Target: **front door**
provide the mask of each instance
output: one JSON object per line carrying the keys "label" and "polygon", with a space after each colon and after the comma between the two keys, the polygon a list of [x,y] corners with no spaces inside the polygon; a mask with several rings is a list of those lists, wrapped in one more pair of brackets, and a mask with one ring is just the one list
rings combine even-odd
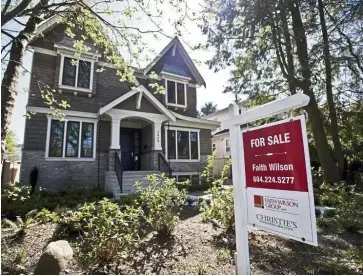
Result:
{"label": "front door", "polygon": [[141,129],[121,128],[120,131],[120,138],[121,154],[122,166],[124,171],[136,170],[140,170],[141,160]]}

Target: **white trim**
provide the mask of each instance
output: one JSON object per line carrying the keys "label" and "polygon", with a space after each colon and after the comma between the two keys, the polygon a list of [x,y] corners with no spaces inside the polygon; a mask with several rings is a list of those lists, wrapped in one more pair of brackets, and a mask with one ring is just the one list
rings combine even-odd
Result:
{"label": "white trim", "polygon": [[142,85],[141,84],[140,89],[144,92],[144,96],[149,100],[151,104],[167,117],[169,119],[174,122],[176,121],[176,119],[174,115],[158,100],[153,96],[151,92]]}
{"label": "white trim", "polygon": [[305,106],[309,103],[310,99],[308,95],[298,93],[294,95],[281,99],[276,100],[257,107],[244,112],[227,120],[221,122],[221,129],[226,129],[231,127],[234,125],[240,125],[263,118],[268,117],[291,110],[297,108]]}
{"label": "white trim", "polygon": [[[66,116],[73,116],[79,118],[79,117],[88,118],[92,118],[96,119],[98,118],[98,114],[96,113],[86,112],[67,110],[60,110],[60,112],[64,114]],[[27,106],[26,109],[29,112],[39,113],[43,113],[52,115],[52,111],[48,108],[43,107]]]}
{"label": "white trim", "polygon": [[113,120],[120,120],[129,117],[133,117],[145,119],[146,121],[153,122],[159,122],[161,123],[168,120],[168,119],[165,115],[161,114],[151,113],[136,111],[121,109],[112,109],[104,113],[112,117]]}
{"label": "white trim", "polygon": [[48,29],[56,24],[61,17],[59,15],[55,15],[53,16],[42,24],[39,25],[36,32],[38,34],[43,33],[48,30]]}
{"label": "white trim", "polygon": [[178,47],[179,50],[184,62],[196,80],[199,85],[206,85],[204,80],[200,73],[191,59],[183,46],[177,36],[155,57],[154,59],[144,70],[144,74],[147,75],[147,74],[152,68],[168,51],[172,46]]}
{"label": "white trim", "polygon": [[176,122],[169,122],[169,125],[172,126],[177,126],[189,128],[199,128],[204,129],[215,130],[216,128],[216,126],[209,124],[194,122],[186,121],[178,119],[177,118]]}
{"label": "white trim", "polygon": [[[85,58],[77,59],[73,56],[70,54],[60,53],[61,58],[60,63],[59,80],[58,82],[59,88],[64,89],[75,90],[83,92],[92,92],[93,87],[94,67],[95,60],[93,59]],[[64,59],[65,57],[77,60],[76,71],[75,82],[75,86],[73,86],[63,85],[63,77],[64,63]],[[81,61],[79,60],[89,62],[91,63],[90,74],[90,84],[89,88],[82,88],[77,86],[78,84],[79,62]]]}
{"label": "white trim", "polygon": [[89,162],[90,161],[96,161],[96,159],[94,158],[86,158],[72,157],[74,158],[70,157],[63,158],[61,157],[45,157],[45,161],[75,161],[81,162],[85,161]]}
{"label": "white trim", "polygon": [[[166,158],[168,161],[177,163],[178,162],[200,162],[200,129],[185,128],[179,127],[171,127],[167,125],[164,125],[165,139],[165,154]],[[189,149],[189,159],[178,159],[178,152],[177,135],[177,131],[186,131],[190,134],[188,134]],[[175,138],[175,147],[176,159],[169,159],[168,156],[168,130],[174,130],[176,135]],[[191,155],[191,149],[190,132],[195,132],[197,133],[198,143],[198,159],[190,159]]]}
{"label": "white trim", "polygon": [[189,77],[183,76],[171,73],[165,71],[161,71],[160,73],[165,79],[165,77],[167,78],[169,77],[171,79],[175,79],[179,81],[181,80],[182,81],[189,81],[192,79]]}
{"label": "white trim", "polygon": [[[187,82],[185,81],[179,81],[175,79],[171,78],[165,78],[165,91],[166,89],[165,98],[165,102],[167,106],[172,106],[176,107],[187,108],[187,91],[186,86],[187,88]],[[167,83],[168,81],[173,82],[174,82],[175,90],[174,89],[175,97],[175,104],[173,103],[169,103],[168,100],[168,88]],[[177,85],[179,84],[183,84],[184,88],[184,99],[185,103],[184,105],[178,104],[178,100]]]}
{"label": "white trim", "polygon": [[[188,83],[188,87],[197,88],[198,86],[197,85],[192,83]],[[200,86],[199,85],[199,87],[200,87]]]}
{"label": "white trim", "polygon": [[[57,44],[54,44],[54,48],[56,48],[58,53],[62,54],[63,53],[67,54],[77,52],[77,49],[70,47],[69,47],[59,44],[55,43]],[[84,56],[90,56],[94,59],[101,57],[101,54],[99,54],[91,52],[81,52],[81,55]]]}
{"label": "white trim", "polygon": [[[97,133],[98,119],[86,118],[72,117],[70,116],[65,118],[64,123],[63,144],[62,153],[62,157],[50,157],[49,155],[50,141],[51,121],[56,120],[60,121],[60,118],[48,114],[47,117],[48,122],[47,125],[46,150],[45,148],[45,160],[48,161],[94,161],[96,158],[96,145]],[[67,129],[68,121],[79,122],[79,133],[78,150],[77,157],[66,157],[66,151]],[[81,157],[81,153],[82,125],[84,123],[93,123],[93,131],[92,158],[88,157]]]}
{"label": "white trim", "polygon": [[34,46],[29,46],[29,49],[32,49],[34,52],[44,54],[53,56],[57,56],[57,52],[53,50],[43,48]]}
{"label": "white trim", "polygon": [[144,92],[140,91],[136,98],[136,109],[140,110],[139,109],[141,108],[141,104],[143,93]]}
{"label": "white trim", "polygon": [[99,110],[99,114],[101,115],[103,114],[112,108],[129,98],[137,93],[139,93],[139,91],[135,90],[131,90],[108,104],[103,107],[102,106]]}
{"label": "white trim", "polygon": [[175,176],[184,175],[192,175],[190,176],[195,175],[199,175],[200,177],[200,173],[196,171],[184,172],[177,172],[173,171],[172,173],[173,177],[175,174]]}

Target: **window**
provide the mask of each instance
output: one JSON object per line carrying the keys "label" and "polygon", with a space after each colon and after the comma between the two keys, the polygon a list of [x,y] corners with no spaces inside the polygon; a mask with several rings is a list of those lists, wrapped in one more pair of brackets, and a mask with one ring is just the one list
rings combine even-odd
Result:
{"label": "window", "polygon": [[166,101],[167,105],[179,106],[186,107],[186,83],[174,81],[172,80],[166,80],[166,87],[167,91],[166,96]]}
{"label": "window", "polygon": [[199,131],[186,129],[169,129],[166,126],[167,155],[167,158],[173,160],[199,160]]}
{"label": "window", "polygon": [[91,90],[92,88],[93,72],[93,68],[94,62],[92,61],[81,60],[77,60],[71,57],[67,57],[62,55],[61,62],[62,62],[61,66],[60,75],[60,87],[64,86],[68,86],[73,87],[79,90]]}
{"label": "window", "polygon": [[49,141],[47,141],[48,149],[45,157],[71,158],[94,158],[95,122],[78,121],[74,120],[62,121],[54,119],[49,119]]}
{"label": "window", "polygon": [[230,144],[228,139],[225,140],[226,144],[226,152],[229,152],[230,150]]}

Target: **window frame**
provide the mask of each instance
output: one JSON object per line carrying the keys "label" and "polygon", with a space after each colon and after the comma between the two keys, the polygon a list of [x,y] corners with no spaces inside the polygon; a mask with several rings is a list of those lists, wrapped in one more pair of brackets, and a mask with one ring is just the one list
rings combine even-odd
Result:
{"label": "window frame", "polygon": [[[187,92],[188,82],[187,80],[177,79],[176,78],[164,77],[164,86],[166,90],[165,97],[165,102],[167,106],[186,108],[187,108]],[[174,82],[174,86],[175,90],[174,89],[175,96],[174,94],[175,99],[175,103],[169,103],[168,100],[168,94],[167,87],[168,89],[167,82],[170,81]],[[180,104],[178,104],[178,98],[177,87],[178,83],[181,84],[183,84],[184,88],[184,105]]]}
{"label": "window frame", "polygon": [[[170,161],[171,162],[200,162],[200,129],[198,129],[177,127],[164,126],[165,132],[165,153],[166,159]],[[189,146],[189,159],[178,159],[178,147],[177,134],[176,132],[175,147],[175,153],[176,159],[169,159],[168,156],[168,130],[179,131],[184,131],[188,132],[188,136],[189,142],[188,140]],[[195,132],[197,133],[198,141],[198,159],[191,159],[191,145],[190,134],[191,132]]]}
{"label": "window frame", "polygon": [[230,141],[231,140],[227,139],[225,141],[225,148],[226,152],[230,152]]}
{"label": "window frame", "polygon": [[[96,60],[84,57],[82,57],[79,59],[75,58],[75,56],[70,54],[60,53],[61,60],[60,61],[59,79],[58,86],[61,89],[66,89],[75,91],[86,92],[91,92],[93,88],[94,68]],[[75,82],[75,86],[65,85],[63,84],[63,80],[64,62],[65,58],[70,58],[76,60],[77,60],[76,71]],[[78,85],[79,63],[81,61],[91,62],[90,79],[90,85],[88,89],[86,88],[78,87]]]}
{"label": "window frame", "polygon": [[[95,161],[96,157],[97,131],[98,119],[87,118],[71,117],[65,117],[64,123],[63,140],[62,153],[62,157],[49,157],[50,151],[51,127],[52,120],[60,121],[60,118],[51,115],[47,115],[48,122],[47,125],[47,133],[45,149],[45,160],[50,161]],[[67,140],[67,136],[68,122],[79,122],[78,151],[77,157],[67,157],[66,154]],[[83,123],[89,123],[93,124],[92,157],[81,157],[82,132],[82,127]]]}

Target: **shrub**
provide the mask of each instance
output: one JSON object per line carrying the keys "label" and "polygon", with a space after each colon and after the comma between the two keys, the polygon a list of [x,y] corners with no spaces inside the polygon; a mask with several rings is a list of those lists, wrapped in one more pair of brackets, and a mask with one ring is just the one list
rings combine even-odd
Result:
{"label": "shrub", "polygon": [[231,166],[231,158],[226,163],[222,171],[220,178],[213,181],[212,186],[207,192],[211,194],[212,198],[211,201],[211,205],[205,202],[201,205],[201,209],[203,212],[203,220],[206,221],[216,220],[217,221],[227,228],[234,228],[234,211],[233,190],[232,188],[224,189],[222,186],[228,178],[227,176]]}
{"label": "shrub", "polygon": [[42,223],[53,222],[55,223],[59,221],[60,218],[60,214],[56,212],[51,212],[45,208],[44,208],[40,211],[39,211],[35,217],[35,220]]}
{"label": "shrub", "polygon": [[77,190],[70,193],[50,193],[43,190],[35,194],[30,194],[31,187],[20,183],[13,183],[5,188],[2,195],[2,211],[8,218],[15,218],[19,216],[24,218],[28,212],[36,209],[40,211],[43,207],[51,211],[58,210],[58,212],[63,211],[68,208],[75,208],[79,204],[83,205],[83,203],[97,201],[105,197],[110,197],[111,195],[105,191],[97,190]]}
{"label": "shrub", "polygon": [[[146,220],[151,227],[160,234],[169,236],[177,224],[179,220],[178,216],[185,201],[186,189],[189,182],[185,182],[182,184],[177,184],[175,178],[168,178],[163,174],[159,175],[153,174],[146,177],[152,183],[144,189],[142,188],[141,183],[137,182],[136,181],[135,186],[140,195],[140,201],[146,209]],[[185,185],[182,187],[179,185]]]}
{"label": "shrub", "polygon": [[334,206],[337,210],[326,213],[323,217],[328,218],[332,218],[335,222],[337,227],[345,229],[345,230],[354,232],[363,229],[363,220],[361,219],[363,216],[363,194],[359,193],[355,191],[355,186],[349,185],[344,184],[346,183],[338,183],[333,185],[328,184],[324,184],[320,187],[323,190],[322,199],[327,205]]}
{"label": "shrub", "polygon": [[104,271],[104,268],[112,264],[117,264],[132,255],[130,253],[139,239],[138,233],[140,226],[140,219],[142,212],[140,207],[126,206],[123,212],[117,203],[111,203],[108,199],[104,199],[96,203],[86,203],[76,212],[68,211],[61,220],[62,224],[70,228],[77,229],[81,235],[81,238],[77,248],[78,255],[82,262],[89,267],[91,271]]}
{"label": "shrub", "polygon": [[27,273],[25,266],[27,259],[27,253],[24,247],[19,249],[21,250],[17,250],[15,257],[10,254],[9,252],[5,251],[2,250],[1,257],[1,273],[4,275],[23,275]]}

